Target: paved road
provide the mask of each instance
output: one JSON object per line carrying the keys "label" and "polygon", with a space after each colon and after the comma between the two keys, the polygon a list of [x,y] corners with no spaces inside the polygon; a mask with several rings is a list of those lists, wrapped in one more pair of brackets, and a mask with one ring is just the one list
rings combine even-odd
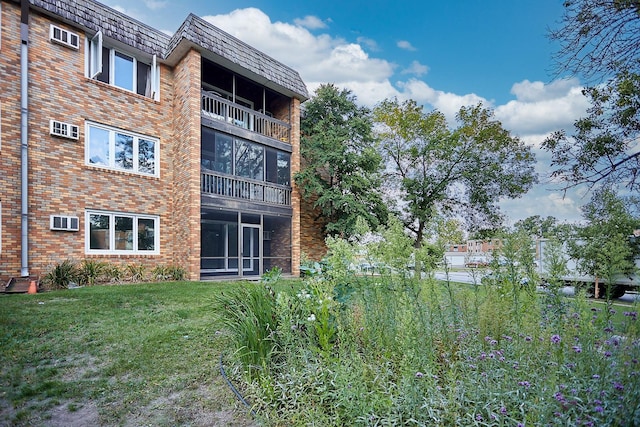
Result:
{"label": "paved road", "polygon": [[[487,271],[473,270],[473,274],[467,271],[459,271],[449,272],[449,280],[453,282],[466,283],[472,284],[476,283],[480,284],[481,277],[489,273]],[[640,293],[636,292],[627,292],[622,297],[617,299],[617,301],[631,303],[636,302],[640,302]],[[574,287],[566,286],[562,290],[565,295],[573,295],[575,292]],[[435,275],[436,279],[441,280],[446,280],[447,275],[443,272],[436,272]]]}

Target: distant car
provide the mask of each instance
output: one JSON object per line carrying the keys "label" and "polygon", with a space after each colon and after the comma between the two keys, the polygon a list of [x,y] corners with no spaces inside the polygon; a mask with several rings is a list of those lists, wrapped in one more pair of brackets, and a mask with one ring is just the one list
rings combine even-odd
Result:
{"label": "distant car", "polygon": [[487,262],[483,261],[470,261],[465,263],[465,267],[469,268],[473,268],[486,267],[489,265]]}

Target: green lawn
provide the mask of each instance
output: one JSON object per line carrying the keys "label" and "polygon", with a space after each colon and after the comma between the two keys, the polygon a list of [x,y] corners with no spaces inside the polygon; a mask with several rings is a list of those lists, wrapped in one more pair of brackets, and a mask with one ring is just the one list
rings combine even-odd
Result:
{"label": "green lawn", "polygon": [[229,389],[220,374],[219,361],[227,341],[215,318],[212,303],[212,296],[241,284],[183,282],[175,283],[89,287],[28,295],[0,295],[1,352],[0,367],[0,425],[45,425],[49,426],[94,425],[192,425],[196,426],[225,425],[247,426],[254,422]]}

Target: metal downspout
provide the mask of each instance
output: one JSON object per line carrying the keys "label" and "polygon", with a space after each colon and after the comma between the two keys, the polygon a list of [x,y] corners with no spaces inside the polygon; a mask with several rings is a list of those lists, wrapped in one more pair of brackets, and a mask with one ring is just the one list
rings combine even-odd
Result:
{"label": "metal downspout", "polygon": [[29,4],[28,0],[21,0],[21,25],[20,29],[21,35],[21,277],[29,276],[29,244],[28,239],[29,235],[28,224],[28,40],[29,30],[28,26],[29,14]]}

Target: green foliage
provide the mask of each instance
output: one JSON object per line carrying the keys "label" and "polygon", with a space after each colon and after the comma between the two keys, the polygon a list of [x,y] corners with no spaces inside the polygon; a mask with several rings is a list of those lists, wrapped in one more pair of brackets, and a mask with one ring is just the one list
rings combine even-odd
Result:
{"label": "green foliage", "polygon": [[387,208],[382,200],[380,191],[381,181],[382,159],[374,145],[372,133],[372,123],[369,110],[356,105],[355,98],[349,90],[340,90],[332,84],[319,86],[314,97],[304,104],[301,120],[301,146],[302,166],[301,171],[294,176],[295,181],[304,197],[311,200],[325,222],[325,234],[347,237],[352,236],[357,218],[364,218],[374,228],[386,221]]}
{"label": "green foliage", "polygon": [[276,296],[272,289],[262,284],[246,283],[240,288],[218,295],[214,298],[215,310],[219,320],[226,328],[230,335],[235,357],[241,361],[243,369],[250,377],[268,374],[265,370],[270,368],[271,358],[275,344],[273,334],[278,328],[275,319]]}
{"label": "green foliage", "polygon": [[535,157],[530,148],[503,128],[501,123],[494,118],[493,112],[480,105],[473,107],[462,107],[457,115],[458,128],[450,130],[443,114],[437,111],[427,112],[413,101],[384,100],[374,110],[374,118],[377,123],[378,137],[385,158],[392,168],[390,183],[406,206],[402,219],[403,223],[414,235],[416,244],[420,244],[434,218],[439,216],[464,215],[470,224],[494,225],[500,222],[499,212],[496,201],[503,197],[517,197],[526,192],[537,180],[534,170]]}
{"label": "green foliage", "polygon": [[181,281],[185,279],[186,275],[186,270],[180,266],[174,265],[157,265],[152,269],[151,273],[153,278],[158,281]]}
{"label": "green foliage", "polygon": [[551,215],[543,218],[538,215],[535,215],[518,221],[514,225],[514,229],[518,231],[521,230],[527,233],[528,235],[533,237],[548,238],[556,235],[557,219]]}
{"label": "green foliage", "polygon": [[70,283],[76,283],[79,278],[79,272],[77,264],[72,260],[68,259],[56,264],[44,275],[42,279],[44,283],[53,289],[61,289],[68,288]]}
{"label": "green foliage", "polygon": [[282,269],[280,267],[276,266],[269,270],[268,270],[262,274],[261,278],[261,282],[265,284],[273,283],[278,281],[281,277],[282,273]]}
{"label": "green foliage", "polygon": [[[444,286],[433,280],[395,280],[409,275],[400,273],[358,280],[352,298],[342,301],[335,298],[334,278],[315,277],[294,294],[285,291],[277,294],[274,312],[277,331],[270,336],[274,341],[274,356],[259,378],[244,376],[246,394],[263,425],[504,425],[573,424],[615,425],[640,423],[640,413],[633,401],[640,396],[639,358],[637,312],[630,312],[616,322],[601,308],[593,308],[582,294],[565,302],[560,313],[549,312],[546,299],[539,299],[517,280],[527,269],[519,263],[527,262],[530,251],[528,236],[517,233],[506,238],[503,256],[506,260],[502,282],[472,289],[466,287]],[[342,242],[336,251],[337,271],[342,271],[349,243]],[[408,248],[397,235],[396,248]]]}
{"label": "green foliage", "polygon": [[637,141],[640,134],[640,47],[638,3],[632,0],[600,1],[584,0],[566,1],[560,28],[551,31],[551,38],[560,42],[560,48],[557,57],[561,73],[566,70],[593,80],[591,85],[583,90],[591,105],[587,112],[587,116],[575,121],[571,136],[564,130],[556,132],[544,141],[543,148],[552,153],[552,176],[561,182],[564,189],[583,184],[593,188],[601,184],[612,184],[626,186],[629,190],[636,191],[640,188],[638,177],[639,152]]}
{"label": "green foliage", "polygon": [[146,268],[143,264],[139,263],[133,263],[126,265],[125,270],[129,281],[136,283],[137,282],[144,282],[146,275]]}
{"label": "green foliage", "polygon": [[106,262],[96,260],[92,259],[83,259],[78,268],[78,276],[79,284],[92,286],[99,282],[102,278],[105,272],[108,265]]}
{"label": "green foliage", "polygon": [[614,191],[604,188],[593,193],[591,201],[583,207],[583,215],[586,221],[586,225],[575,230],[574,239],[567,242],[570,256],[578,261],[578,267],[581,272],[598,278],[612,284],[616,275],[625,274],[632,274],[636,269],[634,260],[640,253],[640,247],[630,237],[640,224],[640,219],[634,216],[628,203],[623,199],[617,196]]}

